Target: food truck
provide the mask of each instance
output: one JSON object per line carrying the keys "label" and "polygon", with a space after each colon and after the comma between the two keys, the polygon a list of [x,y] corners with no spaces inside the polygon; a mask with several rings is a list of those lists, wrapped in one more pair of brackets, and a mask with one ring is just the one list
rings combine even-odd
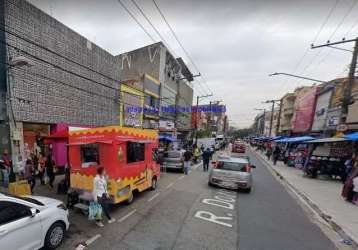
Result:
{"label": "food truck", "polygon": [[78,130],[69,132],[69,161],[71,168],[70,178],[71,188],[82,193],[90,193],[93,189],[93,180],[97,173],[97,169],[100,165],[104,168],[108,177],[108,190],[112,202],[116,204],[123,201],[132,202],[134,192],[140,192],[150,188],[155,189],[160,176],[160,167],[157,161],[158,133],[156,130],[142,129],[114,126]]}

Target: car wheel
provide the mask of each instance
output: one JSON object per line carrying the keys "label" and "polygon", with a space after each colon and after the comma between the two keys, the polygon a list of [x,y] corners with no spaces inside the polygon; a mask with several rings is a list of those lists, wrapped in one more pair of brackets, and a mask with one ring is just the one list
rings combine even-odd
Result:
{"label": "car wheel", "polygon": [[157,178],[155,177],[153,177],[152,180],[151,190],[155,190],[157,187]]}
{"label": "car wheel", "polygon": [[64,224],[60,222],[55,222],[50,228],[46,234],[45,241],[45,247],[48,249],[54,249],[60,246],[64,238],[65,234],[65,228]]}
{"label": "car wheel", "polygon": [[134,199],[134,196],[132,191],[130,191],[129,196],[126,202],[128,205],[132,203]]}
{"label": "car wheel", "polygon": [[209,180],[208,185],[208,186],[213,187],[213,185]]}

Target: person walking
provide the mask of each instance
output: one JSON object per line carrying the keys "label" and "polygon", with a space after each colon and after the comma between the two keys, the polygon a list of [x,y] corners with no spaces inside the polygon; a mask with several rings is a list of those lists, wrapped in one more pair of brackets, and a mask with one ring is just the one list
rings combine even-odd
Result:
{"label": "person walking", "polygon": [[186,149],[186,151],[185,151],[183,156],[184,158],[184,174],[187,175],[188,175],[190,166],[190,162],[192,157],[192,152],[190,150]]}
{"label": "person walking", "polygon": [[44,179],[45,173],[46,159],[40,152],[39,159],[39,176],[41,184],[42,185],[44,185],[45,184]]}
{"label": "person walking", "polygon": [[[105,171],[103,167],[98,167],[97,172],[97,174],[93,181],[93,193],[94,201],[99,203],[101,206],[104,213],[108,220],[109,225],[110,224],[116,221],[115,220],[115,219],[110,216],[108,204],[110,196],[109,195],[107,185],[107,181],[105,175]],[[96,220],[96,224],[100,227],[104,226],[101,220]]]}
{"label": "person walking", "polygon": [[24,174],[24,177],[28,182],[30,185],[32,195],[33,194],[33,190],[36,184],[35,173],[35,168],[32,161],[29,159],[27,159],[26,162]]}
{"label": "person walking", "polygon": [[4,168],[0,170],[2,170],[3,184],[3,186],[7,188],[9,183],[9,177],[11,165],[10,155],[9,157],[8,151],[6,148],[4,151],[1,160],[2,158]]}
{"label": "person walking", "polygon": [[45,165],[47,175],[49,179],[49,186],[51,190],[53,187],[53,183],[55,179],[54,166],[55,164],[53,160],[52,159],[51,153],[49,154],[48,154]]}
{"label": "person walking", "polygon": [[203,170],[204,172],[208,171],[210,159],[211,159],[211,154],[212,156],[210,149],[208,148],[203,152],[202,156],[203,162]]}
{"label": "person walking", "polygon": [[273,163],[275,166],[280,156],[281,152],[281,151],[278,145],[277,144],[274,148],[273,153]]}

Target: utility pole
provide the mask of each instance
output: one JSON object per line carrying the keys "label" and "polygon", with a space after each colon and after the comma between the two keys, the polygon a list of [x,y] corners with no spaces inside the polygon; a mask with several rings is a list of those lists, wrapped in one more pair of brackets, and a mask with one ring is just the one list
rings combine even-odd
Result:
{"label": "utility pole", "polygon": [[208,94],[210,95],[197,96],[195,115],[195,142],[194,144],[196,145],[197,144],[198,136],[198,112],[199,100],[202,98],[210,97],[214,95],[212,94]]}
{"label": "utility pole", "polygon": [[281,101],[279,100],[268,100],[263,103],[272,103],[271,110],[270,124],[269,131],[269,136],[271,136],[272,132],[273,123],[273,119],[274,113],[275,103]]}
{"label": "utility pole", "polygon": [[276,135],[278,135],[280,130],[280,122],[281,118],[282,106],[282,99],[280,99],[279,104],[279,111],[276,127]]}
{"label": "utility pole", "polygon": [[[355,43],[353,52],[352,53],[352,58],[348,75],[348,80],[344,85],[342,104],[342,111],[340,117],[340,123],[342,123],[346,122],[348,111],[349,106],[352,102],[353,101],[351,97],[352,88],[355,80],[355,72],[357,64],[358,50],[358,36],[357,38],[348,40],[343,39],[342,41],[334,42],[329,42],[329,40],[326,44],[315,46],[312,43],[311,48],[313,49],[323,47],[328,47],[337,49],[337,47],[332,47],[332,45],[342,44],[344,43],[353,42]],[[342,49],[340,48],[338,47],[338,49]]]}

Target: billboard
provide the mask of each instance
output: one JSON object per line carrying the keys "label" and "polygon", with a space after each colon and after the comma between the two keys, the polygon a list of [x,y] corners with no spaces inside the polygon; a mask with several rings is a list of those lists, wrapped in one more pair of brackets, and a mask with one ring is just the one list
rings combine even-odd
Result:
{"label": "billboard", "polygon": [[293,129],[293,133],[298,133],[309,132],[311,128],[314,116],[315,109],[316,103],[316,97],[318,89],[318,87],[313,87],[301,96],[298,96],[295,103],[295,111],[294,118],[292,123]]}

